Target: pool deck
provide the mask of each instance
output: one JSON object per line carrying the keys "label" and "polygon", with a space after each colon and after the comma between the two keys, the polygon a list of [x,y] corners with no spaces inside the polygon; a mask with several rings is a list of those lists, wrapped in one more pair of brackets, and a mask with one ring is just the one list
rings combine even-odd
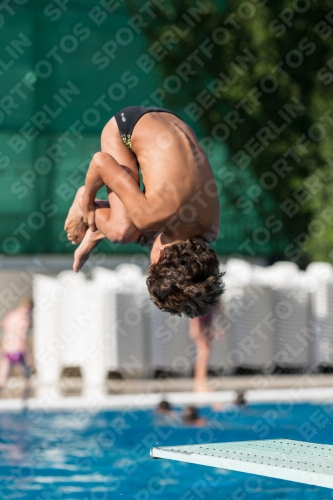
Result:
{"label": "pool deck", "polygon": [[145,409],[154,407],[163,397],[175,405],[192,404],[199,406],[206,406],[212,404],[229,405],[234,400],[237,391],[246,391],[246,401],[254,403],[271,403],[286,402],[291,403],[312,402],[333,403],[333,374],[304,374],[302,375],[266,375],[218,377],[210,378],[209,383],[213,392],[201,393],[192,392],[193,379],[185,378],[152,379],[142,380],[108,380],[106,384],[106,391],[99,390],[95,387],[82,388],[82,379],[70,378],[62,380],[58,387],[38,386],[32,379],[32,397],[23,402],[20,396],[23,388],[23,380],[17,377],[10,378],[0,400],[0,411],[18,411],[24,408],[46,411],[80,409],[94,410],[101,409]]}
{"label": "pool deck", "polygon": [[[252,390],[296,388],[333,387],[333,374],[302,374],[300,375],[262,375],[240,376],[230,376],[212,377],[207,380],[212,391],[247,391]],[[162,379],[138,380],[133,379],[123,380],[108,380],[107,385],[109,393],[120,394],[135,394],[145,392],[189,392],[193,390],[193,378],[160,378]],[[63,382],[65,388],[65,383],[70,384],[69,379]]]}

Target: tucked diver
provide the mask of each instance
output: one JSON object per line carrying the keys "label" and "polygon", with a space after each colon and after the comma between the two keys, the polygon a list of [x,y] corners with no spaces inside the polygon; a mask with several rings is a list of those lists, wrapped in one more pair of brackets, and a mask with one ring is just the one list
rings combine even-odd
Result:
{"label": "tucked diver", "polygon": [[[218,238],[220,209],[218,194],[211,166],[191,127],[170,111],[163,108],[149,108],[133,106],[121,110],[105,125],[101,137],[101,151],[94,154],[86,176],[85,186],[79,188],[65,224],[69,240],[74,244],[81,243],[75,252],[73,269],[77,271],[83,266],[93,248],[105,237],[118,244],[137,243],[143,246],[152,245],[147,282],[150,297],[159,308],[172,314],[183,314],[189,317],[204,316],[218,303],[224,287],[216,253],[209,245]],[[108,202],[95,199],[98,190],[105,185],[108,193]],[[141,169],[144,191],[140,190],[139,173],[139,164]]]}

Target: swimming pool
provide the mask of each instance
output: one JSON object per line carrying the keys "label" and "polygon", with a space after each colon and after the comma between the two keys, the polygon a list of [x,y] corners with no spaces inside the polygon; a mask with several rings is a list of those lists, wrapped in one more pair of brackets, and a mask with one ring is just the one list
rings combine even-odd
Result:
{"label": "swimming pool", "polygon": [[149,455],[149,449],[154,446],[240,440],[286,438],[329,444],[333,444],[333,403],[319,405],[283,403],[274,404],[256,404],[243,409],[230,407],[221,412],[215,412],[209,408],[203,408],[200,414],[209,420],[206,427],[184,427],[177,416],[165,418],[158,416],[152,411],[108,411],[98,412],[75,410],[68,412],[57,412],[27,411],[19,413],[0,413],[1,438],[0,473],[0,499],[29,499],[33,500],[66,499],[104,500],[108,499],[161,500],[171,499],[188,500],[220,499],[227,500],[266,499],[293,499],[326,500],[333,498],[333,490],[184,463],[162,460],[152,460]]}

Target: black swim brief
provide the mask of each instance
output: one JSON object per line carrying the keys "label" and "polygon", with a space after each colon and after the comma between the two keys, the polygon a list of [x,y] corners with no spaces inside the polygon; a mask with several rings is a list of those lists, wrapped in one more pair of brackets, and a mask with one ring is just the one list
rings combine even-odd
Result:
{"label": "black swim brief", "polygon": [[123,109],[116,113],[115,116],[117,123],[120,135],[126,147],[130,150],[132,150],[132,146],[131,139],[134,128],[138,120],[145,114],[151,112],[165,112],[170,113],[175,115],[176,114],[167,109],[159,107],[151,107],[131,106]]}

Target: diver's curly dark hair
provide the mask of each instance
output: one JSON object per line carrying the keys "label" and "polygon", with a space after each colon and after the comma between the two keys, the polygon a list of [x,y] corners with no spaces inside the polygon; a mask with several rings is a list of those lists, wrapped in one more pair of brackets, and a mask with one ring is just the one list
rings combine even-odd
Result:
{"label": "diver's curly dark hair", "polygon": [[202,237],[195,237],[190,239],[165,246],[163,250],[163,256],[160,262],[151,264],[148,268],[147,284],[150,298],[158,308],[173,315],[184,315],[191,318],[208,314],[219,301],[219,297],[223,294],[225,286],[221,279],[224,273],[220,272],[218,259],[216,253]]}

